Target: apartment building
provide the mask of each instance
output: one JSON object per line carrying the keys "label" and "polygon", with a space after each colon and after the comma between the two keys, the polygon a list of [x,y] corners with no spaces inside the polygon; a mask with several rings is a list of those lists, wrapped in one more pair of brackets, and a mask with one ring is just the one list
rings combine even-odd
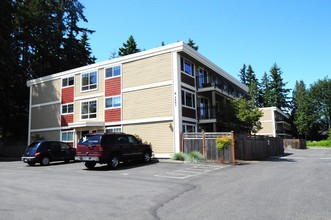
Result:
{"label": "apartment building", "polygon": [[236,79],[183,42],[168,45],[70,70],[28,81],[27,85],[30,89],[29,122],[29,143],[36,139],[59,140],[65,141],[75,146],[80,138],[91,132],[122,132],[140,135],[143,140],[151,143],[156,157],[169,157],[180,150],[182,132],[203,130],[208,131],[223,131],[221,114],[219,114],[226,105],[227,98],[241,97],[247,95],[248,88]]}
{"label": "apartment building", "polygon": [[262,110],[263,114],[262,118],[260,120],[261,123],[263,128],[256,134],[258,135],[263,135],[275,137],[288,138],[292,138],[291,131],[291,125],[289,122],[289,115],[280,110],[279,108],[275,107],[268,107],[259,109]]}

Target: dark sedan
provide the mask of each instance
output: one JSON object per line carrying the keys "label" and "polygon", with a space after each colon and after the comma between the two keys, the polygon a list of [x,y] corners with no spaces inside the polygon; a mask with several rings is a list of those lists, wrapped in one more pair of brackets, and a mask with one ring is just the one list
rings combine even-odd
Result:
{"label": "dark sedan", "polygon": [[62,161],[69,162],[70,160],[74,160],[74,158],[77,150],[66,143],[58,141],[38,141],[30,144],[26,149],[22,157],[22,161],[29,164],[30,165],[34,165],[37,163],[39,163],[44,166],[49,165],[50,162],[55,161]]}

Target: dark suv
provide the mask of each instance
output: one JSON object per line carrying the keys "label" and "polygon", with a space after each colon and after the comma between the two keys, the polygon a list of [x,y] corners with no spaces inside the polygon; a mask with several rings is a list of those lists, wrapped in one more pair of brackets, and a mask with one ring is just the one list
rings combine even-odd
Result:
{"label": "dark suv", "polygon": [[27,147],[22,157],[21,156],[22,161],[29,164],[30,165],[35,165],[35,163],[40,163],[40,165],[48,165],[52,161],[62,161],[69,162],[70,160],[74,160],[76,149],[67,144],[63,142],[55,141],[36,141],[38,142],[34,142]]}
{"label": "dark suv", "polygon": [[121,133],[107,133],[103,134],[97,133],[92,133],[94,134],[89,134],[80,139],[77,148],[75,160],[85,162],[85,166],[89,169],[93,169],[97,163],[103,164],[104,163],[108,164],[109,167],[113,169],[117,167],[120,161],[142,160],[148,163],[151,159],[152,153],[151,145],[143,144],[132,135]]}

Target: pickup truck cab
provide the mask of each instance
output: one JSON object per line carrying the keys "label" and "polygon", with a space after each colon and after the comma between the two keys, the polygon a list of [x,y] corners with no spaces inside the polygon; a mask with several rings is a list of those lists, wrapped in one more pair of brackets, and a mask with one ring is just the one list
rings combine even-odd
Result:
{"label": "pickup truck cab", "polygon": [[144,162],[148,162],[151,160],[152,152],[151,146],[147,144],[143,144],[132,135],[123,133],[93,133],[85,136],[81,138],[77,146],[75,160],[85,162],[85,166],[89,169],[93,169],[97,163],[102,164],[108,164],[109,167],[113,169],[118,167],[120,161],[124,162],[128,161],[137,160],[143,160]]}

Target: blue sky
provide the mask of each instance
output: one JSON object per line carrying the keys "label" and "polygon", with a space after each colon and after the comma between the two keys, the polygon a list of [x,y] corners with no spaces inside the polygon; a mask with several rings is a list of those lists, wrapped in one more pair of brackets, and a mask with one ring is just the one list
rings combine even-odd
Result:
{"label": "blue sky", "polygon": [[126,42],[130,35],[133,35],[139,49],[150,49],[160,46],[162,41],[166,44],[182,41],[187,42],[190,37],[199,47],[199,52],[224,70],[238,79],[238,74],[244,63],[252,66],[258,79],[261,80],[263,74],[269,71],[273,64],[277,63],[283,72],[283,79],[289,89],[293,89],[297,80],[303,80],[307,86],[317,81],[331,75],[331,0],[195,0],[79,0],[85,6],[84,13],[89,22],[79,24],[95,31],[90,37],[90,44],[97,62],[106,60]]}

